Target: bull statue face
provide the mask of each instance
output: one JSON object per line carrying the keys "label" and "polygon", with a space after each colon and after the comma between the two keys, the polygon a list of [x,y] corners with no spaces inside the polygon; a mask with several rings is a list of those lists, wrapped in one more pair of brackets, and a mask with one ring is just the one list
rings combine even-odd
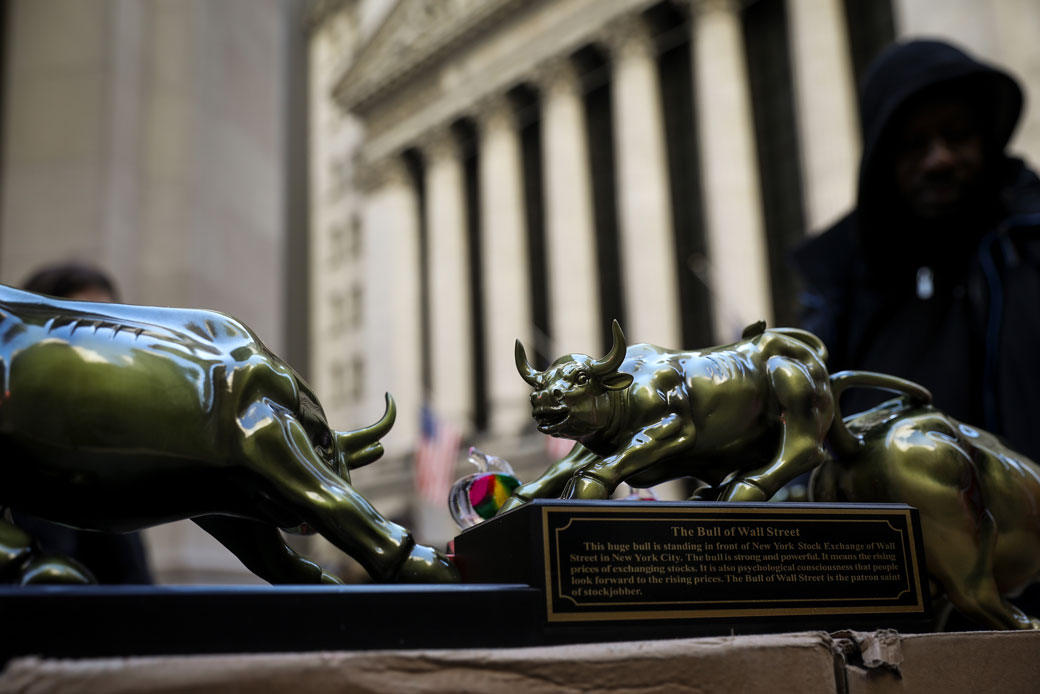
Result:
{"label": "bull statue face", "polygon": [[601,431],[608,422],[613,409],[612,404],[633,381],[632,375],[618,371],[625,358],[627,349],[624,335],[616,319],[612,324],[613,346],[607,355],[600,360],[581,354],[572,354],[559,358],[543,372],[530,367],[523,345],[517,339],[515,349],[515,360],[520,375],[535,389],[531,396],[533,415],[542,433],[580,441]]}

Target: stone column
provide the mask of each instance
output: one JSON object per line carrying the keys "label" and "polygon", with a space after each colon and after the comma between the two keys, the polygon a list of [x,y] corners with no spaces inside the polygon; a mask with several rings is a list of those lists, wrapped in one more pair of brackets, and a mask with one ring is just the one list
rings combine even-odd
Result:
{"label": "stone column", "polygon": [[651,35],[645,22],[638,15],[631,15],[611,25],[605,37],[610,50],[613,64],[613,113],[621,249],[627,324],[624,328],[629,342],[647,342],[677,348],[680,341],[677,268],[675,262],[675,245],[670,206],[664,124],[660,88]]}
{"label": "stone column", "polygon": [[439,416],[448,418],[463,431],[471,430],[473,416],[473,365],[471,305],[468,282],[469,266],[469,249],[466,240],[465,195],[464,172],[456,140],[448,129],[433,133],[423,147],[426,163],[426,219],[429,277],[430,311],[432,383],[431,405]]}
{"label": "stone column", "polygon": [[422,396],[421,350],[425,348],[422,342],[419,314],[420,309],[419,264],[419,210],[416,190],[403,162],[398,156],[364,168],[370,173],[363,183],[363,241],[365,248],[363,296],[365,385],[364,411],[356,413],[359,421],[335,425],[365,426],[381,414],[384,392],[391,392],[398,406],[398,416],[392,431],[381,440],[387,451],[411,451],[419,434],[419,414]]}
{"label": "stone column", "polygon": [[772,322],[769,280],[751,103],[738,2],[734,0],[693,0],[692,41],[695,95],[709,256],[711,267],[716,339],[720,341],[735,339],[744,326],[761,319]]}
{"label": "stone column", "polygon": [[529,396],[530,388],[517,374],[514,361],[514,342],[518,337],[526,345],[533,345],[530,289],[520,142],[514,109],[506,96],[501,95],[482,103],[479,114],[480,142],[479,174],[481,195],[482,257],[485,303],[486,347],[490,417],[489,426],[491,433],[512,434],[519,432],[530,419]]}
{"label": "stone column", "polygon": [[596,252],[587,136],[580,82],[572,61],[563,59],[545,66],[539,75],[542,94],[542,129],[544,201],[551,330],[550,353],[575,352],[599,352],[601,348]]}
{"label": "stone column", "polygon": [[818,231],[850,208],[855,202],[857,171],[860,146],[856,109],[855,84],[845,27],[844,9],[841,0],[788,0],[787,5],[792,64],[798,117],[799,137],[806,184],[806,221],[810,231]]}

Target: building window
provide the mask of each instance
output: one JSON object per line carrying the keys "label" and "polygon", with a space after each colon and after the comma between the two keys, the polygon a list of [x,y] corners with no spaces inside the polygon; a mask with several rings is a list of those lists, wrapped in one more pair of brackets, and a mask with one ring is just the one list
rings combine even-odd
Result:
{"label": "building window", "polygon": [[355,213],[351,215],[349,226],[349,243],[348,252],[350,257],[355,260],[359,260],[361,256],[363,247],[363,227],[360,215]]}
{"label": "building window", "polygon": [[551,352],[550,310],[548,296],[548,276],[545,234],[545,212],[543,196],[543,173],[541,119],[541,105],[538,92],[525,85],[515,89],[511,94],[520,136],[523,177],[523,189],[529,269],[529,283],[531,290],[531,313],[535,334],[533,364],[548,365],[555,357]]}
{"label": "building window", "polygon": [[871,61],[881,50],[895,39],[895,23],[891,0],[844,0],[845,11],[850,51],[856,84],[861,84],[865,70]]}
{"label": "building window", "polygon": [[344,256],[345,236],[345,230],[343,224],[339,222],[334,222],[330,226],[328,235],[329,241],[327,261],[331,269],[336,269],[342,264]]}
{"label": "building window", "polygon": [[364,290],[362,285],[357,284],[352,287],[350,294],[351,297],[350,302],[351,308],[349,318],[349,326],[352,330],[357,331],[361,329],[364,317],[363,310],[363,306]]}
{"label": "building window", "polygon": [[329,307],[329,312],[328,329],[331,335],[336,336],[343,332],[345,325],[345,315],[347,309],[345,299],[342,293],[337,291],[332,291],[329,295],[328,303]]}
{"label": "building window", "polygon": [[329,372],[330,376],[331,395],[330,399],[333,404],[337,406],[343,405],[346,401],[347,385],[347,375],[343,363],[339,361],[335,361],[330,364]]}
{"label": "building window", "polygon": [[[430,301],[429,237],[425,210],[427,206],[425,182],[425,162],[420,152],[415,149],[409,149],[402,155],[414,189],[416,205],[415,214],[418,221],[419,276],[417,301],[420,308],[420,337],[422,345],[430,345],[432,338],[432,329],[430,323]],[[420,349],[422,391],[425,395],[432,391],[432,363],[429,349]]]}
{"label": "building window", "polygon": [[708,262],[699,161],[700,157],[696,135],[697,127],[694,105],[692,60],[690,45],[690,28],[685,15],[671,3],[662,3],[652,8],[646,15],[653,32],[657,58],[667,150],[671,209],[674,229],[679,297],[682,347],[692,349],[714,344],[712,299],[708,272]]}
{"label": "building window", "polygon": [[758,161],[774,317],[777,325],[798,325],[798,280],[787,259],[791,249],[804,238],[806,225],[792,76],[785,3],[775,0],[761,0],[747,5],[742,14]]}
{"label": "building window", "polygon": [[476,128],[473,122],[467,119],[453,124],[453,130],[459,146],[463,169],[465,194],[465,221],[469,260],[469,294],[471,302],[473,359],[473,422],[477,432],[486,430],[489,420],[489,404],[487,374],[485,311],[483,284],[484,270],[482,260],[482,222],[480,210],[479,159],[480,154]]}
{"label": "building window", "polygon": [[359,355],[355,355],[351,362],[351,387],[349,391],[354,402],[360,402],[364,397],[364,370],[365,366],[363,357]]}
{"label": "building window", "polygon": [[594,224],[597,241],[597,264],[599,272],[600,318],[602,345],[612,345],[611,321],[617,319],[623,326],[626,322],[623,292],[623,278],[619,248],[619,241],[612,101],[612,89],[609,63],[604,53],[598,47],[590,46],[579,51],[575,56],[583,90],[593,202]]}

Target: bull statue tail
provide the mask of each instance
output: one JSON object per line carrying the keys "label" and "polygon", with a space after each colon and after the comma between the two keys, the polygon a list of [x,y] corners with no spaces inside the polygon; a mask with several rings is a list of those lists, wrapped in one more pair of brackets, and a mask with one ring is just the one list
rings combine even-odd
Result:
{"label": "bull statue tail", "polygon": [[771,329],[772,332],[781,334],[801,342],[808,346],[817,356],[822,363],[826,364],[829,355],[825,344],[819,337],[808,331],[796,328],[780,327]]}
{"label": "bull statue tail", "polygon": [[890,392],[908,397],[912,405],[924,405],[932,403],[932,396],[929,390],[914,382],[891,375],[865,371],[842,371],[830,376],[834,405],[833,419],[828,435],[828,439],[838,459],[856,454],[865,444],[862,436],[851,431],[847,426],[840,407],[841,396],[846,389],[857,387],[872,388]]}

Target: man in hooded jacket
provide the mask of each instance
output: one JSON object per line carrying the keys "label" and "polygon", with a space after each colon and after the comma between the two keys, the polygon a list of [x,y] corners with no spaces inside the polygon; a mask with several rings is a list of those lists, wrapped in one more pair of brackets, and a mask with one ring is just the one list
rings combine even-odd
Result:
{"label": "man in hooded jacket", "polygon": [[[936,405],[956,418],[994,432],[1034,460],[1040,460],[1040,276],[1040,179],[1022,162],[1004,151],[1021,113],[1023,97],[1018,83],[1008,73],[979,61],[945,42],[918,40],[891,46],[874,61],[865,76],[861,97],[861,122],[864,147],[860,165],[856,208],[829,229],[798,247],[792,257],[806,284],[803,326],[819,335],[829,347],[831,372],[851,368],[885,372],[918,381],[932,391]],[[845,413],[852,413],[877,403],[877,393],[852,391],[842,400]]]}

